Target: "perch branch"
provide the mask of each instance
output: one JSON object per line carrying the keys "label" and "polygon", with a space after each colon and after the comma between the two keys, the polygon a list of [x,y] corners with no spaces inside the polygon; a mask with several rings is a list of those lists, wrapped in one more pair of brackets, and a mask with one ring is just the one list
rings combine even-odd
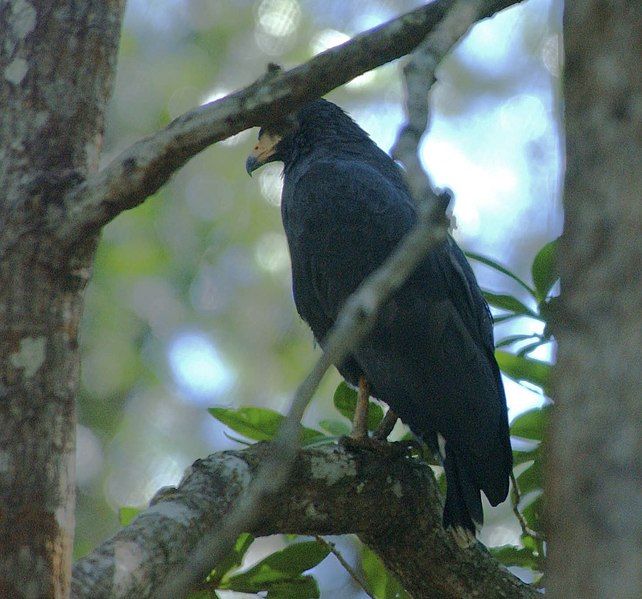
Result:
{"label": "perch branch", "polygon": [[[290,475],[263,515],[247,531],[257,536],[284,533],[311,535],[330,535],[355,533],[381,556],[386,566],[396,573],[404,587],[415,597],[465,598],[474,597],[534,598],[540,595],[502,567],[480,546],[461,551],[441,525],[441,504],[438,490],[429,466],[419,460],[400,455],[393,459],[368,451],[355,451],[335,445],[298,451]],[[221,527],[241,498],[250,492],[258,471],[274,450],[272,444],[260,443],[243,450],[217,453],[194,463],[177,487],[163,489],[133,522],[76,564],[73,575],[72,596],[76,599],[105,599],[157,597],[167,572],[187,567],[191,550],[208,530]]]}

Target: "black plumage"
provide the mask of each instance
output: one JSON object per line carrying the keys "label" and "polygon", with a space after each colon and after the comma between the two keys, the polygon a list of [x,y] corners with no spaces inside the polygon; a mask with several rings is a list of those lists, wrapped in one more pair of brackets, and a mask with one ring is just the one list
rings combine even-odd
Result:
{"label": "black plumage", "polygon": [[[480,490],[494,506],[506,498],[512,462],[505,395],[494,353],[492,319],[469,264],[451,237],[429,253],[406,283],[384,307],[372,332],[338,369],[349,382],[356,385],[361,375],[368,381],[373,396],[387,403],[420,438],[441,454],[446,473],[447,494],[444,512],[444,526],[473,533],[483,520]],[[323,99],[308,104],[296,115],[294,128],[282,133],[262,129],[254,155],[247,160],[248,173],[266,162],[277,160],[284,162],[284,182],[281,209],[291,257],[294,300],[299,314],[308,323],[321,347],[347,297],[356,289],[363,279],[381,264],[417,220],[416,210],[399,168],[342,109]]]}

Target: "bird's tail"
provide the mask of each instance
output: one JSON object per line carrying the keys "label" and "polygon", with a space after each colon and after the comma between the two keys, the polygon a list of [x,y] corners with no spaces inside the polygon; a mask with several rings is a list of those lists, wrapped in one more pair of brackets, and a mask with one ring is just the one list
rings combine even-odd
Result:
{"label": "bird's tail", "polygon": [[462,547],[467,547],[474,543],[476,531],[480,529],[483,523],[483,511],[479,487],[464,461],[453,451],[447,451],[444,464],[447,488],[445,505],[443,515],[443,524],[445,529],[450,529],[457,543]]}

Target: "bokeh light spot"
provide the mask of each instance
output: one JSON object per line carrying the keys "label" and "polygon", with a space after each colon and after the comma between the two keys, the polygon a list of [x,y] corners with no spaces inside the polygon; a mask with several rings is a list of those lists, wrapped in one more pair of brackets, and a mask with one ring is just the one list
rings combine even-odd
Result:
{"label": "bokeh light spot", "polygon": [[274,232],[270,232],[263,235],[259,240],[255,249],[255,257],[257,262],[262,269],[272,273],[284,270],[289,266],[288,251],[286,239],[283,235]]}
{"label": "bokeh light spot", "polygon": [[103,453],[100,441],[92,430],[82,425],[78,425],[76,432],[76,483],[81,487],[88,485],[101,471],[103,464]]}
{"label": "bokeh light spot", "polygon": [[280,206],[281,200],[281,194],[283,185],[283,181],[281,176],[282,168],[279,164],[269,164],[262,168],[259,178],[259,185],[262,196],[268,203],[274,206]]}
{"label": "bokeh light spot", "polygon": [[277,37],[282,37],[290,35],[294,32],[298,24],[300,17],[300,9],[296,0],[263,0],[259,5],[257,12],[257,24],[263,31],[269,35]]}
{"label": "bokeh light spot", "polygon": [[234,378],[231,371],[223,362],[213,343],[204,334],[191,332],[178,334],[169,344],[168,357],[172,373],[176,382],[189,397],[197,401],[206,401],[230,388]]}
{"label": "bokeh light spot", "polygon": [[544,43],[542,49],[542,60],[547,70],[555,77],[559,77],[561,73],[562,58],[560,49],[561,45],[560,37],[557,33],[549,36]]}
{"label": "bokeh light spot", "polygon": [[259,48],[268,54],[275,55],[280,54],[290,47],[301,18],[301,11],[297,0],[262,0],[258,6],[256,13],[255,39]]}
{"label": "bokeh light spot", "polygon": [[231,90],[226,88],[216,87],[203,97],[202,102],[201,100],[201,105],[213,102],[231,93]]}
{"label": "bokeh light spot", "polygon": [[333,29],[325,29],[317,34],[313,39],[311,43],[311,50],[314,55],[318,54],[328,49],[339,45],[349,40],[350,38],[347,34]]}

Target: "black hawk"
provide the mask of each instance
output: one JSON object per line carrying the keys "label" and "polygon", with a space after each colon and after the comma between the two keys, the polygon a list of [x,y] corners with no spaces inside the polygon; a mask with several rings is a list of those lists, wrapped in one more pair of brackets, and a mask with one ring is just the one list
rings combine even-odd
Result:
{"label": "black hawk", "polygon": [[[446,475],[447,489],[443,520],[445,527],[450,527],[460,544],[470,544],[483,519],[480,490],[494,506],[507,497],[512,461],[505,394],[495,358],[491,315],[467,259],[451,237],[432,249],[399,291],[384,306],[371,333],[337,369],[349,383],[360,388],[360,397],[370,395],[385,402],[411,430],[441,456]],[[294,302],[301,318],[307,322],[321,347],[347,297],[380,265],[418,220],[416,208],[397,164],[337,105],[320,99],[303,107],[288,124],[265,127],[259,133],[259,140],[246,164],[248,174],[267,162],[280,161],[284,164],[281,212],[291,258]]]}

